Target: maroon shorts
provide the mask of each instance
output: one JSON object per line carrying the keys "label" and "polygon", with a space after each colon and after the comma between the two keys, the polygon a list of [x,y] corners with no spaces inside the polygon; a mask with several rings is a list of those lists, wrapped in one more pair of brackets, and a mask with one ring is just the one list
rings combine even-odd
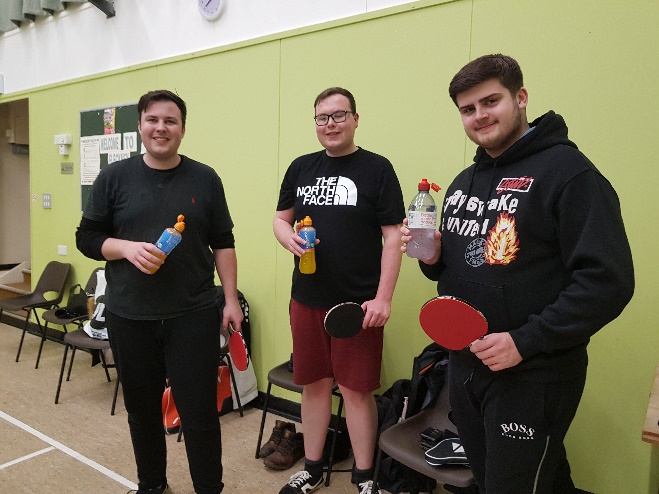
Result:
{"label": "maroon shorts", "polygon": [[324,330],[324,318],[328,310],[308,306],[291,299],[290,306],[290,318],[293,340],[294,382],[299,385],[310,384],[324,378],[334,378],[338,384],[356,392],[369,393],[379,388],[383,345],[383,327],[371,327],[364,329],[352,338],[333,338]]}

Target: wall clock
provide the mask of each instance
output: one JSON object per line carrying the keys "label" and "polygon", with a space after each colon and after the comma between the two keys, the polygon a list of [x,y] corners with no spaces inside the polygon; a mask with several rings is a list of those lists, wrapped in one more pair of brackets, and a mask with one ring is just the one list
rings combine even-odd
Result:
{"label": "wall clock", "polygon": [[220,16],[225,0],[198,0],[198,5],[199,11],[204,18],[208,20],[215,20]]}

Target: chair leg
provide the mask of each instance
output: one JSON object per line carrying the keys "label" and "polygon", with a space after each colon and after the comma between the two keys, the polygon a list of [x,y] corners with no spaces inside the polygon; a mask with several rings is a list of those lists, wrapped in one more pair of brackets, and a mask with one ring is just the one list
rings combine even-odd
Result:
{"label": "chair leg", "polygon": [[111,379],[108,370],[103,350],[97,350],[99,353],[100,358],[103,369],[104,369],[107,380],[107,382],[111,382]]}
{"label": "chair leg", "polygon": [[45,327],[41,325],[36,309],[33,310],[38,327],[41,334],[41,340],[40,344],[37,358],[35,366],[35,369],[38,369],[42,352],[46,337],[46,331]]}
{"label": "chair leg", "polygon": [[66,361],[69,346],[66,342],[64,345],[65,347],[62,361],[58,384],[55,400],[55,404],[58,404],[62,382]]}
{"label": "chair leg", "polygon": [[236,399],[240,414],[241,417],[243,417],[243,408],[240,399],[239,391],[238,390],[233,369],[233,366],[231,362],[228,362],[228,365],[230,373],[231,380]]}
{"label": "chair leg", "polygon": [[334,460],[334,455],[336,443],[339,432],[340,420],[342,415],[343,405],[344,405],[343,396],[340,396],[339,406],[338,407],[337,414],[334,426],[334,432],[332,438],[332,442],[329,455],[328,462],[327,473],[325,482],[325,486],[328,487],[330,483],[330,479]]}
{"label": "chair leg", "polygon": [[260,458],[259,452],[260,452],[264,429],[267,411],[268,411],[268,405],[271,389],[272,383],[269,381],[263,407],[263,412],[260,427],[255,456],[256,460]]}
{"label": "chair leg", "polygon": [[112,405],[111,410],[111,415],[115,415],[115,409],[117,398],[120,381],[118,373],[117,375],[115,387]]}
{"label": "chair leg", "polygon": [[72,352],[66,379],[67,382],[70,381],[70,377],[74,360],[77,348],[74,346],[72,346]]}
{"label": "chair leg", "polygon": [[380,468],[381,459],[382,455],[382,451],[379,446],[378,444],[377,446],[377,451],[378,451],[375,464],[373,480],[374,482],[374,486],[375,488],[378,484]]}
{"label": "chair leg", "polygon": [[21,352],[24,340],[28,325],[29,319],[29,314],[28,312],[23,330],[18,349],[15,362],[19,362],[19,359]]}

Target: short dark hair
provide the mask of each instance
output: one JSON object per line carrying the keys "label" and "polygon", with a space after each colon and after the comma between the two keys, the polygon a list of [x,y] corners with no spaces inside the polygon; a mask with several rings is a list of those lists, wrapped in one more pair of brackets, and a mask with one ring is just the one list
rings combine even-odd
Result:
{"label": "short dark hair", "polygon": [[182,126],[184,129],[186,124],[187,110],[186,104],[183,99],[176,94],[168,90],[161,89],[148,92],[141,97],[138,103],[138,113],[140,120],[143,113],[153,101],[171,101],[175,103],[179,109],[181,113]]}
{"label": "short dark hair", "polygon": [[355,99],[351,92],[346,89],[339,87],[331,87],[321,92],[316,98],[314,102],[314,110],[319,103],[327,98],[336,94],[342,95],[346,97],[349,101],[352,113],[356,113],[356,104]]}
{"label": "short dark hair", "polygon": [[498,54],[492,54],[479,57],[465,65],[452,79],[449,86],[449,95],[457,107],[457,95],[472,88],[479,84],[491,79],[497,79],[513,95],[523,87],[523,76],[522,71],[517,61],[509,56]]}

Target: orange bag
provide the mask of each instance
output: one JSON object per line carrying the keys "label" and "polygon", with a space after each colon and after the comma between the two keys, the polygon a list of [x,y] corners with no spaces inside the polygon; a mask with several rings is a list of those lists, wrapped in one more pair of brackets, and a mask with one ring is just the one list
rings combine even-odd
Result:
{"label": "orange bag", "polygon": [[[166,434],[174,434],[178,433],[181,424],[179,415],[172,395],[171,386],[168,385],[165,389],[162,400],[162,410],[164,430]],[[218,366],[218,373],[217,396],[217,406],[218,412],[222,410],[223,403],[225,399],[231,397],[230,374],[228,366]]]}

